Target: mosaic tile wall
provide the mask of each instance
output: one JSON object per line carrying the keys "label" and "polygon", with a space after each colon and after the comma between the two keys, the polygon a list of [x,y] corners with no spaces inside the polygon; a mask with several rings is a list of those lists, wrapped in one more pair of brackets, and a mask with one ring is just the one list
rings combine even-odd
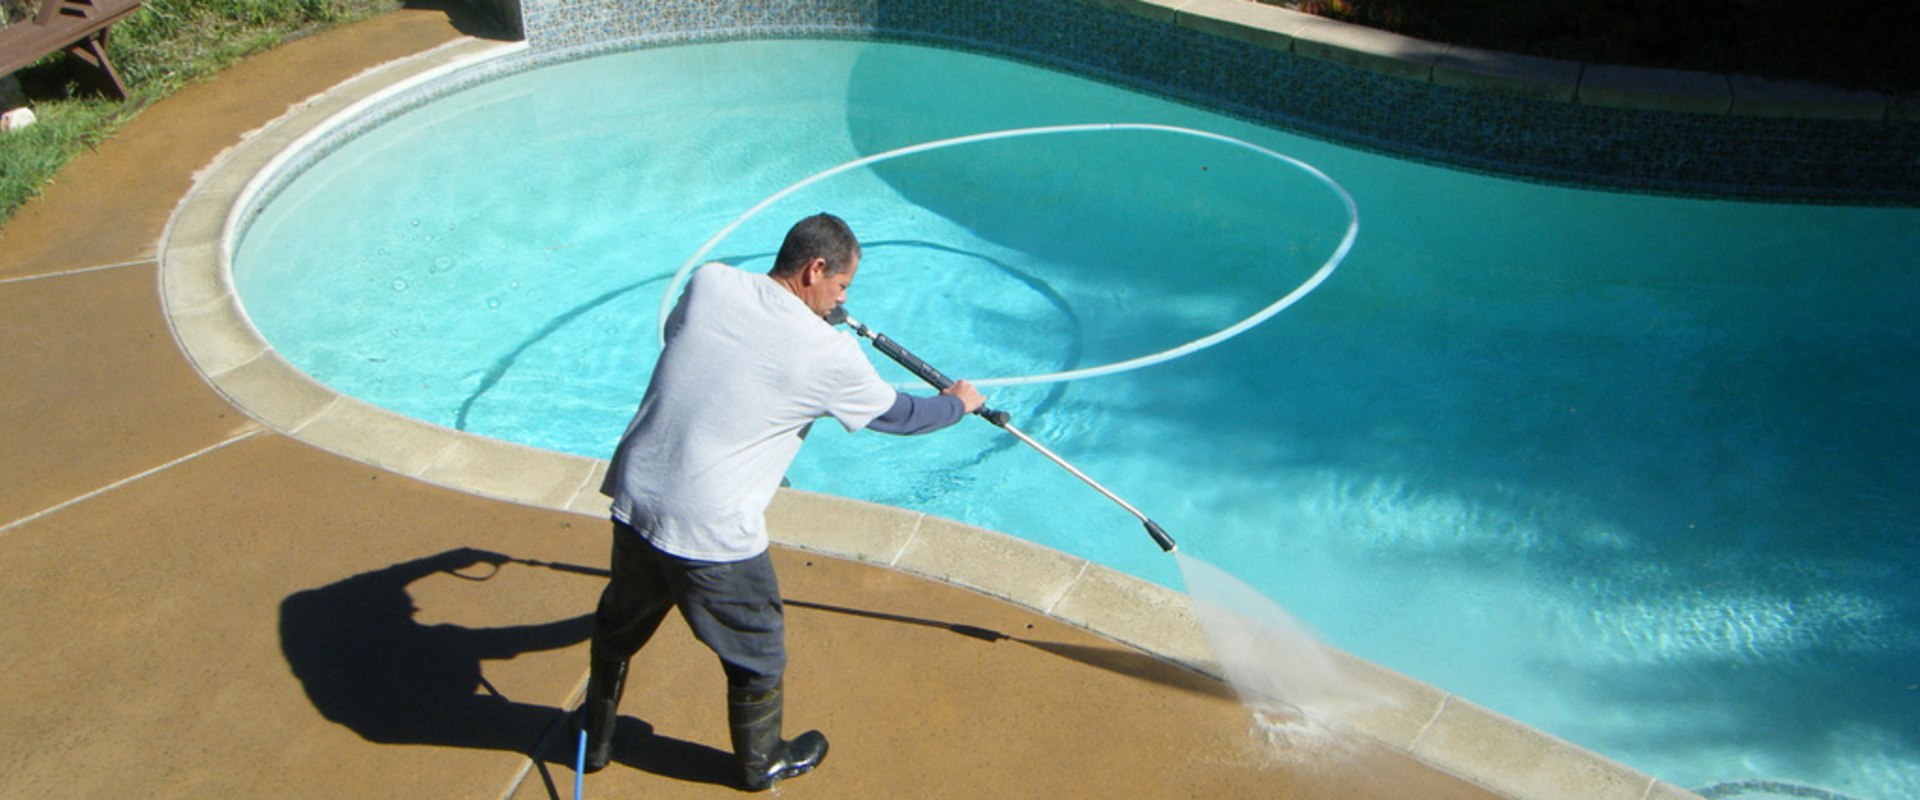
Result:
{"label": "mosaic tile wall", "polygon": [[1236,42],[1075,0],[520,0],[523,27],[534,51],[565,58],[630,47],[685,41],[794,35],[875,38],[962,47],[1067,70],[1349,145],[1450,166],[1554,182],[1677,194],[1920,205],[1920,122],[1784,119],[1610,109],[1439,86],[1396,78]]}
{"label": "mosaic tile wall", "polygon": [[769,35],[866,36],[958,46],[1059,67],[1365,148],[1461,167],[1556,181],[1676,193],[1920,204],[1920,123],[1759,118],[1608,109],[1449,88],[1389,77],[1222,39],[1073,0],[521,0],[530,43],[540,49],[605,49],[644,43]]}

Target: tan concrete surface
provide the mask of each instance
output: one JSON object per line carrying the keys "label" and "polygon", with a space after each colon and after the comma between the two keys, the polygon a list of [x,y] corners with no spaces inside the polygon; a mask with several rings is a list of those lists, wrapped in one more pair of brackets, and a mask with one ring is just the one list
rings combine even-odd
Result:
{"label": "tan concrete surface", "polygon": [[[607,540],[604,522],[451,491],[331,454],[243,418],[201,381],[167,336],[151,257],[169,212],[213,157],[294,104],[360,70],[452,40],[473,22],[413,9],[286,45],[157,105],[60,175],[58,184],[0,229],[0,373],[7,383],[0,407],[0,576],[0,797],[545,797],[570,795],[567,752],[561,717],[584,677],[583,615],[597,590]],[[1107,797],[1490,798],[1496,796],[1365,739],[1334,738],[1270,749],[1220,683],[1003,601],[880,567],[780,550],[791,616],[790,724],[826,728],[835,746],[823,770],[781,788],[786,797]],[[724,796],[719,668],[676,622],[637,662],[616,766],[589,779],[589,796]],[[475,551],[522,559],[495,567]]]}
{"label": "tan concrete surface", "polygon": [[155,297],[155,265],[147,264],[0,285],[0,372],[7,386],[0,393],[0,500],[0,525],[43,510],[91,490],[154,468],[255,426],[251,420],[222,401],[180,358]]}
{"label": "tan concrete surface", "polygon": [[[449,553],[447,567],[462,567],[461,548],[479,548],[520,558],[572,563],[604,558],[600,525],[447,492],[333,457],[289,439],[263,432],[7,532],[0,544],[4,612],[0,612],[0,706],[8,710],[0,741],[8,768],[0,778],[0,795],[11,797],[477,797],[498,795],[555,718],[578,679],[596,579],[522,564],[472,565],[461,573],[492,580],[465,580],[445,571],[409,575],[408,563]],[[573,624],[544,638],[510,628],[571,619]]]}
{"label": "tan concrete surface", "polygon": [[[790,607],[789,727],[820,727],[833,741],[828,763],[820,772],[782,787],[790,798],[949,797],[960,798],[1071,797],[1475,798],[1493,795],[1446,778],[1369,740],[1328,738],[1277,748],[1251,732],[1249,717],[1222,684],[1062,624],[968,592],[864,565],[785,552],[778,564]],[[605,797],[694,797],[714,794],[699,778],[726,766],[723,682],[716,667],[698,668],[703,653],[681,626],[668,626],[667,651],[646,650],[633,666],[636,676],[621,734],[653,732],[635,747],[617,747],[616,760],[637,768],[590,775],[589,793]],[[547,797],[539,782],[530,780],[515,798]],[[567,788],[572,774],[559,768],[552,778]],[[662,752],[688,756],[669,765]]]}

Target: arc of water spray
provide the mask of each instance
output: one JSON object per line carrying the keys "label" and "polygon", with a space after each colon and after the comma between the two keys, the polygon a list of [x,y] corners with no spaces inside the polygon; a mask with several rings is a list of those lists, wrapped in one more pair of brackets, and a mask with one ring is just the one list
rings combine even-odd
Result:
{"label": "arc of water spray", "polygon": [[1124,131],[1144,131],[1196,137],[1229,144],[1288,164],[1315,178],[1335,194],[1348,212],[1348,222],[1339,245],[1315,272],[1293,290],[1236,324],[1182,345],[1135,358],[1092,367],[1034,375],[979,379],[972,382],[982,387],[1046,383],[1112,374],[1157,364],[1213,346],[1263,322],[1311,292],[1329,277],[1350,252],[1359,231],[1359,217],[1356,203],[1346,189],[1322,171],[1305,162],[1246,141],[1221,134],[1177,126],[1151,123],[1094,123],[1009,129],[961,136],[915,144],[848,161],[797,181],[756,204],[713,235],[678,269],[670,281],[659,308],[659,334],[664,345],[665,323],[676,296],[676,289],[715,247],[735,230],[767,208],[802,189],[841,173],[913,154],[979,142],[1034,136]]}

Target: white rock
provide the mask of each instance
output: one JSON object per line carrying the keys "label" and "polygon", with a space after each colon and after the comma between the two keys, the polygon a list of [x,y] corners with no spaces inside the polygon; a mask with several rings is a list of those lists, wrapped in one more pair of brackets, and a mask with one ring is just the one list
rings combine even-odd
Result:
{"label": "white rock", "polygon": [[34,123],[36,118],[33,112],[30,108],[21,107],[7,111],[0,115],[0,131],[11,131],[26,127]]}

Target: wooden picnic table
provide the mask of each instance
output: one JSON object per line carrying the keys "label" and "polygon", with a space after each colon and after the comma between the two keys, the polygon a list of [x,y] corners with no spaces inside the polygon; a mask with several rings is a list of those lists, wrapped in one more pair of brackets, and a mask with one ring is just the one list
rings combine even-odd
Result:
{"label": "wooden picnic table", "polygon": [[0,76],[10,74],[52,53],[64,50],[83,63],[82,80],[92,88],[124,99],[127,95],[126,87],[108,58],[106,46],[109,28],[116,22],[137,10],[144,0],[42,0],[39,11],[32,19],[16,21],[0,29]]}

